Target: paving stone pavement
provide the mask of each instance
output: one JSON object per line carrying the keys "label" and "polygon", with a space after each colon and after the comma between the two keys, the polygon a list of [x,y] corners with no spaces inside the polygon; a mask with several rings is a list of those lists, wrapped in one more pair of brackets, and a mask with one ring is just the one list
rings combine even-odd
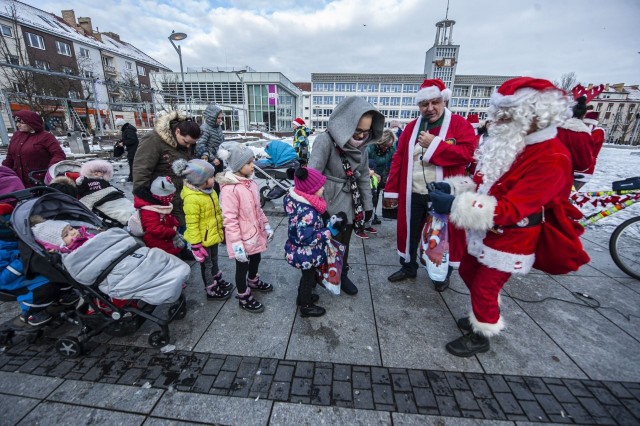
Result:
{"label": "paving stone pavement", "polygon": [[[234,299],[216,303],[205,299],[198,265],[194,265],[187,290],[188,317],[170,324],[172,350],[164,353],[147,345],[148,335],[157,328],[147,322],[131,337],[97,336],[87,343],[82,357],[65,360],[52,347],[57,338],[78,332],[70,325],[47,330],[44,337],[30,344],[20,335],[0,355],[0,424],[309,424],[459,424],[640,424],[640,282],[626,277],[611,261],[607,247],[609,228],[589,230],[583,239],[593,261],[578,272],[561,277],[537,273],[513,279],[504,287],[502,308],[509,326],[502,335],[492,340],[492,351],[466,359],[453,358],[444,351],[444,344],[461,334],[454,321],[469,310],[465,286],[455,272],[450,291],[436,293],[423,270],[415,280],[390,285],[385,278],[397,269],[393,221],[384,221],[377,236],[364,241],[355,239],[352,249],[352,274],[361,292],[356,296],[332,296],[317,289],[328,314],[321,318],[301,318],[294,304],[299,273],[284,262],[281,248],[286,237],[286,219],[277,214],[278,205],[267,205],[275,235],[273,244],[264,255],[260,275],[275,286],[274,292],[257,296],[266,306],[265,312],[256,316],[239,310]],[[0,321],[16,315],[15,304],[0,303]],[[233,276],[232,265],[221,246],[221,267],[228,279]],[[592,299],[581,299],[576,293],[588,293]],[[596,302],[609,309],[587,307]]]}

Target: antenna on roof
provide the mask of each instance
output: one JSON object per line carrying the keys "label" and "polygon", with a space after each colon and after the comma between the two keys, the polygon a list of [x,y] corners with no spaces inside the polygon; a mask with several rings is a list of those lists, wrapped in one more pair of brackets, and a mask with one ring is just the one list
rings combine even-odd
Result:
{"label": "antenna on roof", "polygon": [[447,7],[445,16],[445,20],[448,19],[449,2],[449,1],[450,0],[447,0]]}

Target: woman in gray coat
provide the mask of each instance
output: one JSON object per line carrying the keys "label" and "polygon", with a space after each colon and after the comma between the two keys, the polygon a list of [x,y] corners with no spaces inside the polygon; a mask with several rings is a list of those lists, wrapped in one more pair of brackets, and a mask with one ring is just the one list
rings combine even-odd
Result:
{"label": "woman in gray coat", "polygon": [[334,238],[346,246],[341,282],[342,291],[350,295],[355,295],[359,290],[348,277],[348,258],[351,233],[355,232],[358,237],[367,238],[364,228],[364,223],[369,221],[373,215],[373,208],[369,174],[367,146],[381,138],[384,126],[384,116],[365,100],[359,97],[347,97],[337,105],[329,119],[327,131],[317,137],[314,142],[308,166],[322,172],[326,178],[324,197],[327,201],[327,214],[332,215],[342,211],[348,215],[348,226]]}

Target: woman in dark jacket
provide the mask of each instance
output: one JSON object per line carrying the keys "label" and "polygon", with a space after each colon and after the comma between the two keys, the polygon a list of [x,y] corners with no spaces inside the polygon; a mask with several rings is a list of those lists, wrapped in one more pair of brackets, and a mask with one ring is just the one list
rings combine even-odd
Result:
{"label": "woman in dark jacket", "polygon": [[372,224],[380,224],[381,222],[375,212],[377,208],[380,193],[384,188],[387,179],[389,174],[392,157],[396,149],[395,145],[397,140],[395,133],[390,129],[385,129],[380,140],[376,143],[368,146],[369,152],[369,161],[373,163],[373,170],[379,175],[381,180],[376,188],[372,190],[374,217]]}
{"label": "woman in dark jacket", "polygon": [[188,161],[194,157],[194,146],[201,133],[200,127],[196,122],[186,118],[183,114],[176,111],[172,111],[156,120],[154,130],[144,135],[141,140],[136,153],[133,166],[133,185],[134,189],[141,187],[149,187],[155,178],[162,176],[169,176],[176,187],[176,194],[172,200],[173,208],[172,214],[177,218],[183,228],[186,225],[180,193],[183,185],[183,178],[175,174],[172,168],[173,162],[181,158]]}
{"label": "woman in dark jacket", "polygon": [[[29,172],[47,169],[54,164],[67,158],[59,143],[51,133],[44,131],[44,124],[40,115],[31,111],[23,110],[15,113],[16,131],[11,138],[7,155],[2,165],[14,170],[26,188],[32,187],[37,184],[29,179]],[[42,179],[45,173],[36,177]]]}
{"label": "woman in dark jacket", "polygon": [[127,122],[123,119],[119,118],[116,122],[116,126],[122,126],[121,131],[122,135],[121,142],[126,148],[127,152],[127,158],[129,166],[129,174],[128,181],[131,182],[133,181],[132,175],[133,171],[133,164],[135,156],[139,142],[137,134],[137,130],[134,126]]}

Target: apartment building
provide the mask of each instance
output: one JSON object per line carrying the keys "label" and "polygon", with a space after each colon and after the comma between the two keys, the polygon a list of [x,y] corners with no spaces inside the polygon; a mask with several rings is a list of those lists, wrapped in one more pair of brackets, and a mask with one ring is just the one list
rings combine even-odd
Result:
{"label": "apartment building", "polygon": [[590,102],[595,111],[599,112],[599,125],[605,129],[606,138],[606,142],[611,143],[630,145],[640,145],[640,86],[636,85],[626,85],[622,84],[616,84],[608,85],[606,89]]}

